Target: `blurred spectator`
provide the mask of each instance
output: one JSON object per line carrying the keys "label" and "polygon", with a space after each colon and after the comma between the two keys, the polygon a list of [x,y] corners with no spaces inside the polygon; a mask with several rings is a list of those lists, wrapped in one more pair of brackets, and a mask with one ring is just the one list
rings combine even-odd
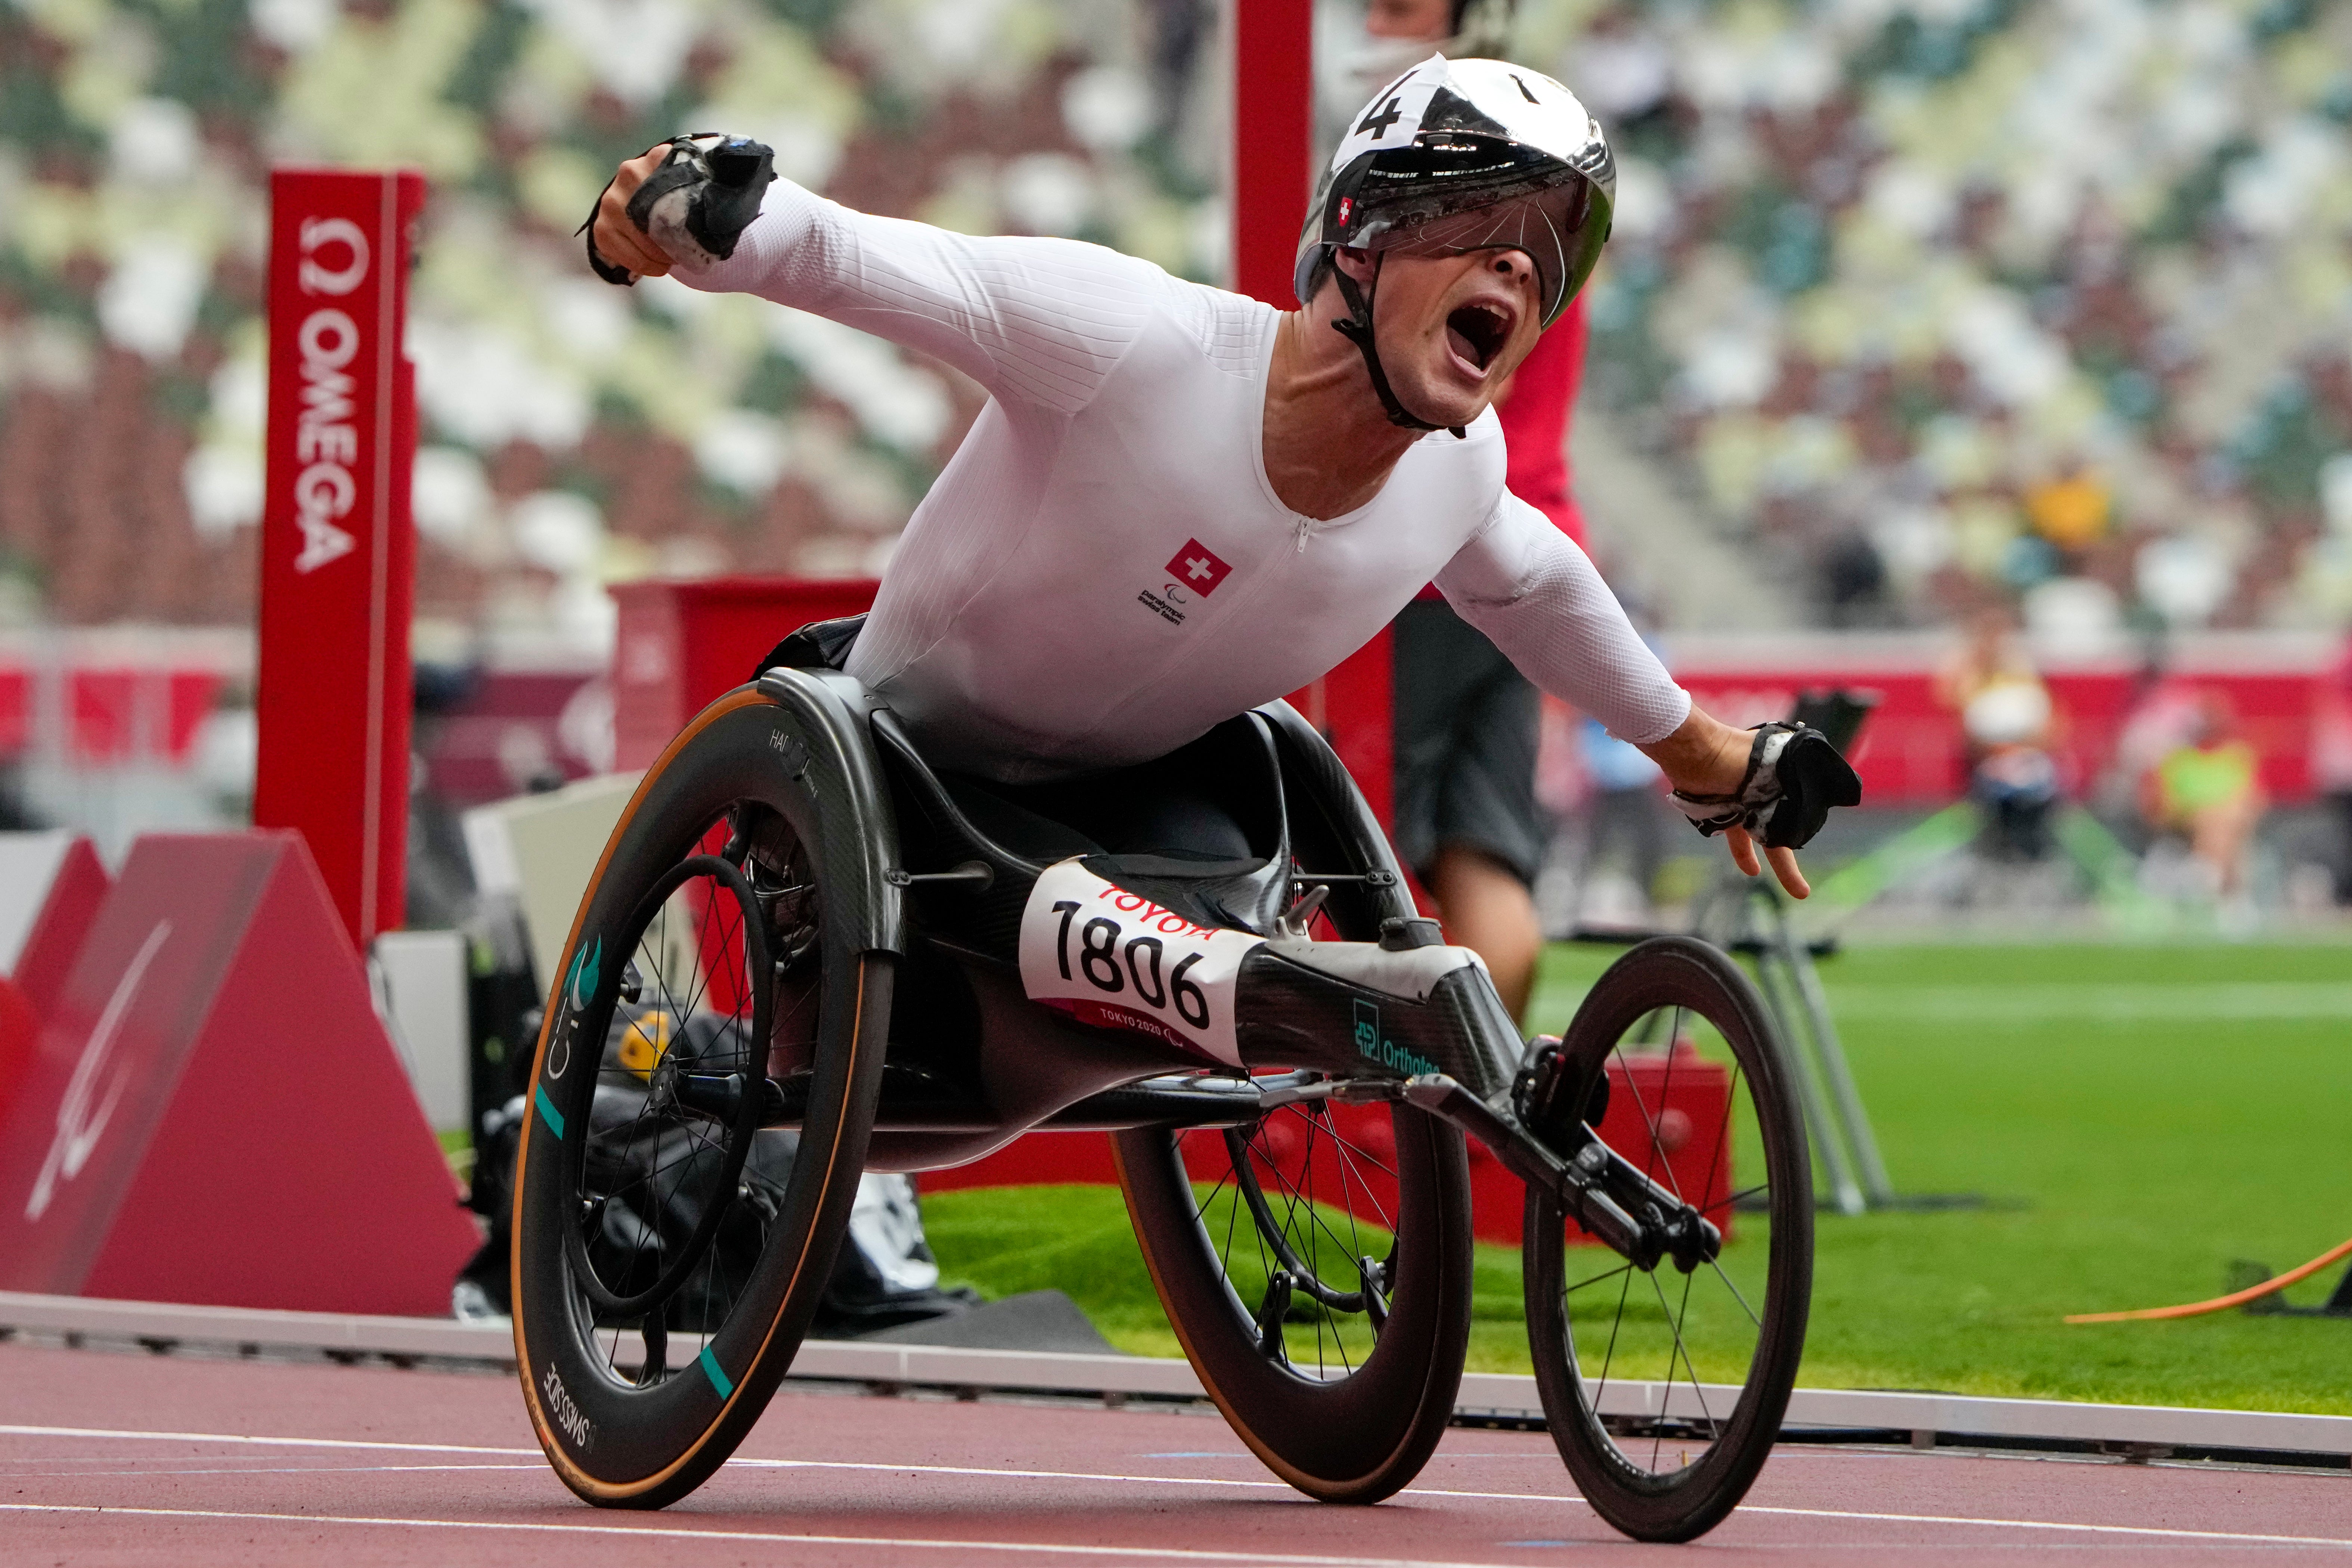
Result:
{"label": "blurred spectator", "polygon": [[[751,316],[675,287],[600,288],[569,237],[616,156],[688,123],[760,135],[795,181],[959,228],[1077,235],[1210,279],[1225,262],[1225,109],[1208,0],[843,0],[731,7],[669,0],[478,5],[26,0],[0,9],[0,594],[35,594],[51,620],[238,624],[251,616],[266,391],[259,313],[271,163],[413,163],[432,182],[409,328],[425,432],[417,478],[420,611],[508,631],[597,640],[601,585],[644,573],[870,573],[982,399],[943,367],[803,315]],[[2337,625],[2352,595],[2352,10],[2338,0],[1649,5],[1369,0],[1404,20],[1375,38],[1357,0],[1322,0],[1339,114],[1395,72],[1382,48],[1513,55],[1563,79],[1603,121],[1618,159],[1616,231],[1590,295],[1592,392],[1769,581],[1809,576],[1843,624],[1936,624],[1994,590],[2158,616],[2173,626]],[[1558,447],[1513,441],[1515,489],[1548,509],[1546,464]],[[1566,358],[1575,321],[1546,338]]]}
{"label": "blurred spectator", "polygon": [[2315,694],[2311,763],[2314,787],[2324,807],[2332,815],[2335,843],[2331,864],[2336,901],[2352,905],[2352,635],[2347,635],[2335,664],[2322,678]]}
{"label": "blurred spectator", "polygon": [[615,158],[688,125],[740,132],[775,146],[778,172],[812,188],[854,190],[860,207],[976,230],[1082,236],[1206,280],[1224,261],[1216,173],[1226,135],[1213,96],[1213,6],[1202,0],[1073,0],[996,6],[907,0],[733,6],[685,3],[146,5],[128,0],[0,6],[0,591],[36,582],[46,615],[64,624],[127,619],[236,625],[251,616],[267,392],[261,310],[273,163],[421,167],[430,185],[407,331],[422,426],[415,491],[419,613],[593,658],[612,635],[604,585],[635,576],[745,571],[868,575],[982,400],[971,384],[924,358],[805,315],[747,312],[667,284],[609,289],[589,276],[573,230]]}
{"label": "blurred spectator", "polygon": [[2214,891],[2225,898],[2239,896],[2244,889],[2246,851],[2266,803],[2257,778],[2257,756],[2252,745],[2238,735],[2233,709],[2225,692],[2209,690],[2199,693],[2195,726],[2184,742],[2165,754],[2142,780],[2142,810],[2152,828],[2185,837],[2193,858],[2203,866]]}
{"label": "blurred spectator", "polygon": [[[2352,285],[2340,267],[2306,287],[2291,257],[2342,254],[2352,231],[2352,37],[2345,6],[2295,0],[2224,10],[2148,0],[1928,6],[1875,2],[1820,6],[1602,5],[1523,33],[1558,49],[1558,73],[1608,122],[1620,166],[1618,226],[1592,301],[1594,390],[1674,463],[1758,561],[1810,561],[1838,621],[1935,622],[1995,589],[2018,594],[2055,580],[2084,604],[2093,586],[2130,593],[2171,624],[2261,625],[2305,617],[2341,599],[2346,551],[2315,546],[2310,530],[2327,462],[2352,449]],[[1881,606],[1845,540],[1859,530],[1879,553],[1887,577]]]}
{"label": "blurred spectator", "polygon": [[2105,484],[2086,468],[2078,464],[2067,474],[2030,488],[2025,498],[2026,513],[2037,534],[2070,558],[2080,554],[2107,533],[2112,499]]}
{"label": "blurred spectator", "polygon": [[[1579,721],[1579,737],[1591,789],[1587,798],[1577,877],[1581,913],[1607,923],[1639,924],[1650,919],[1659,873],[1668,855],[1669,827],[1682,820],[1661,798],[1663,774],[1655,763],[1635,747],[1609,733],[1598,721],[1586,717]],[[1626,860],[1625,872],[1633,895],[1623,910],[1612,908],[1601,892],[1602,877],[1613,853],[1622,847]]]}
{"label": "blurred spectator", "polygon": [[2056,769],[2047,748],[2053,719],[2053,702],[2005,608],[1980,609],[1971,622],[1967,642],[1938,676],[1938,697],[1958,715],[1969,752],[1969,794],[1987,813],[1986,847],[1996,858],[2038,860],[2049,852],[2049,816],[2058,798]]}
{"label": "blurred spectator", "polygon": [[0,832],[34,831],[49,826],[26,804],[20,784],[21,764],[16,759],[0,759]]}

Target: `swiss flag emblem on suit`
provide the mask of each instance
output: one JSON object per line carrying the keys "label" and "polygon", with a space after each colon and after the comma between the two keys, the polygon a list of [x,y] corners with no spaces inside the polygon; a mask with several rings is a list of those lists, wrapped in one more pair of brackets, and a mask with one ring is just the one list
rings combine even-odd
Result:
{"label": "swiss flag emblem on suit", "polygon": [[1195,540],[1189,539],[1168,563],[1166,568],[1170,581],[1205,596],[1213,592],[1231,572],[1231,566]]}

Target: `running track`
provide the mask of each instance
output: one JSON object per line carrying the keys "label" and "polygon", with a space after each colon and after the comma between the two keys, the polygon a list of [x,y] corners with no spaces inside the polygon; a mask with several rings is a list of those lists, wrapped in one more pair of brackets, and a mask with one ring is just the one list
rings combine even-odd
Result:
{"label": "running track", "polygon": [[1739,1514],[1695,1548],[1643,1548],[1622,1542],[1582,1506],[1543,1435],[1454,1430],[1413,1489],[1373,1510],[1323,1508],[1275,1483],[1213,1414],[992,1402],[973,1404],[799,1392],[780,1395],[738,1459],[692,1498],[659,1515],[590,1510],[565,1492],[536,1453],[511,1381],[492,1375],[216,1361],[0,1344],[0,1563],[235,1565],[486,1563],[574,1565],[840,1564],[843,1568],[1201,1565],[1614,1564],[1685,1552],[1714,1563],[1895,1564],[2341,1563],[2352,1568],[2352,1475],[1812,1447],[1782,1448]]}

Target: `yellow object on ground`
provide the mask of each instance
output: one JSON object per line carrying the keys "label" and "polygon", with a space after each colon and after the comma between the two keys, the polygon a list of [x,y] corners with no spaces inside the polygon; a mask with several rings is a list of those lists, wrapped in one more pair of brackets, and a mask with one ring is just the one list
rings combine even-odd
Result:
{"label": "yellow object on ground", "polygon": [[641,1078],[648,1079],[670,1044],[672,1031],[671,1019],[667,1012],[656,1009],[648,1011],[632,1023],[619,1047],[619,1059],[624,1068]]}

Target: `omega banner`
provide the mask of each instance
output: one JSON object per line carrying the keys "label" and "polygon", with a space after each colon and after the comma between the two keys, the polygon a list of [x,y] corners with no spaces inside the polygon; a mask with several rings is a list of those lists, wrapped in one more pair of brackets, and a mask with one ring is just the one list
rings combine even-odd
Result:
{"label": "omega banner", "polygon": [[254,825],[302,832],[350,936],[364,951],[377,932],[403,923],[411,698],[409,637],[415,562],[409,483],[417,437],[413,369],[402,348],[412,226],[424,203],[424,180],[415,173],[285,169],[273,172],[267,495],[263,519],[257,704],[259,741]]}

